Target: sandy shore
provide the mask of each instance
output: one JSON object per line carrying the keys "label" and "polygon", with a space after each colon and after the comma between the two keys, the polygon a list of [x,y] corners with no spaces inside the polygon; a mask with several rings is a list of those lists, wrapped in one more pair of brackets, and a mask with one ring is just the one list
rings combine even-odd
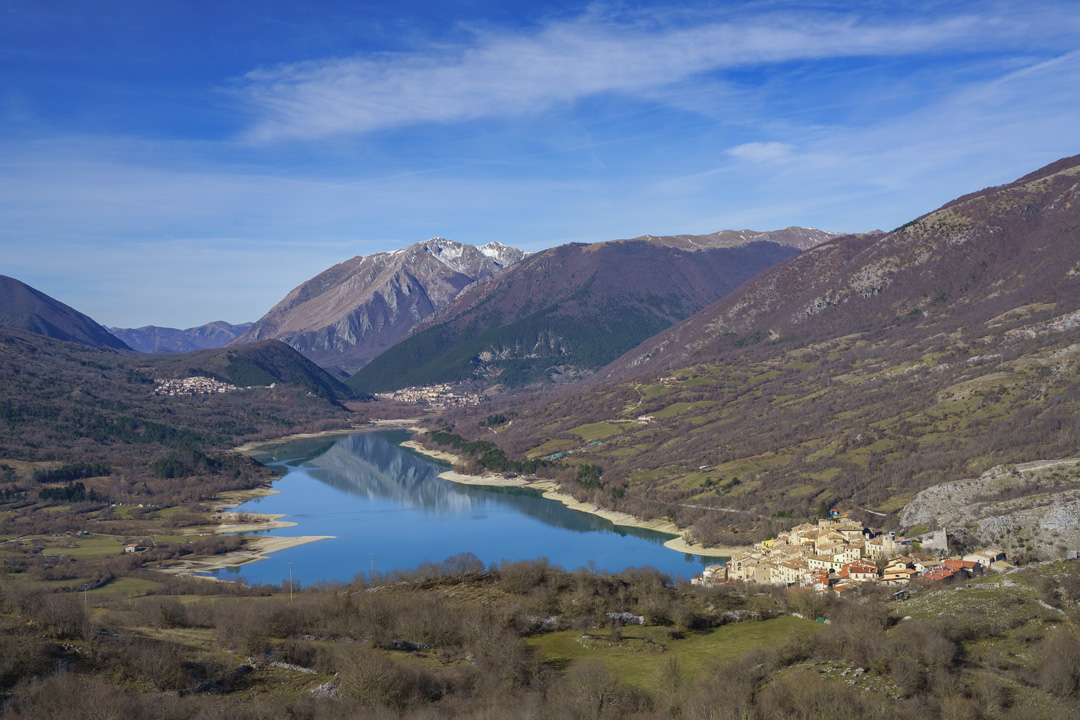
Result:
{"label": "sandy shore", "polygon": [[275,490],[270,487],[262,486],[244,490],[226,491],[219,494],[211,504],[215,512],[220,512],[234,508],[248,501],[256,498],[279,494],[279,491]]}
{"label": "sandy shore", "polygon": [[[249,536],[244,538],[244,546],[238,550],[213,556],[204,556],[172,561],[161,570],[169,573],[186,575],[242,565],[263,559],[269,554],[319,540],[328,539],[335,536],[300,536],[292,537],[270,536]],[[181,534],[219,535],[278,530],[296,526],[295,522],[281,520],[287,515],[277,514],[220,512],[216,517],[222,521],[207,534],[205,526],[184,529]],[[248,499],[279,493],[268,488],[256,488],[251,490],[224,492],[217,502],[219,509],[234,507]],[[245,521],[237,522],[241,515]]]}
{"label": "sandy shore", "polygon": [[299,433],[271,439],[249,442],[234,448],[234,451],[244,454],[250,454],[262,448],[291,441],[340,435],[349,435],[357,433],[391,429],[410,429],[422,418],[411,418],[380,420],[371,420],[361,425],[355,425],[348,428],[308,433]]}
{"label": "sandy shore", "polygon": [[245,539],[244,549],[218,555],[186,559],[171,562],[167,567],[160,569],[164,572],[182,575],[187,575],[243,565],[263,559],[269,554],[319,540],[326,539],[334,536],[307,536],[287,537],[264,536]]}
{"label": "sandy shore", "polygon": [[[207,526],[195,526],[181,529],[180,535],[219,535],[277,530],[297,526],[295,522],[281,520],[286,515],[258,513],[232,513],[227,511],[255,498],[273,495],[281,492],[268,487],[258,487],[245,490],[227,491],[219,494],[213,503],[213,508],[220,523],[208,531]],[[333,536],[303,536],[291,537],[269,536],[245,537],[243,549],[214,556],[203,556],[172,561],[160,571],[173,574],[188,575],[243,565],[263,559],[269,554]],[[244,522],[237,521],[243,516]]]}
{"label": "sandy shore", "polygon": [[[548,480],[528,480],[520,478],[506,478],[501,475],[490,473],[480,476],[467,475],[451,470],[440,474],[439,477],[461,484],[503,487],[520,487],[538,490],[546,498],[557,501],[570,508],[598,516],[608,520],[616,525],[642,528],[676,536],[664,543],[665,547],[679,552],[708,557],[727,557],[747,549],[746,547],[704,547],[686,540],[686,532],[667,520],[644,520],[631,515],[603,508],[593,504],[581,502],[569,495],[559,492],[557,484]],[[453,464],[460,462],[460,458],[450,453],[426,448],[414,441],[407,441],[404,446],[431,457]]]}

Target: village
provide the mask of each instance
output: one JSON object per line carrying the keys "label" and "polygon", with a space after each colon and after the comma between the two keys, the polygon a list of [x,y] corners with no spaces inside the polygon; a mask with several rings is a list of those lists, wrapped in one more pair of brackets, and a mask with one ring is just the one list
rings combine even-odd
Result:
{"label": "village", "polygon": [[155,379],[156,385],[154,391],[155,395],[175,396],[224,393],[237,390],[237,386],[214,379],[200,376],[195,376],[181,379],[173,379],[159,378]]}
{"label": "village", "polygon": [[410,387],[387,393],[376,393],[375,398],[413,404],[423,404],[436,411],[454,407],[462,407],[478,405],[488,399],[485,395],[456,390],[452,384],[445,383],[430,386]]}
{"label": "village", "polygon": [[874,583],[905,590],[917,579],[928,585],[951,578],[967,578],[990,571],[1005,571],[1013,568],[1002,550],[989,548],[955,558],[946,558],[940,544],[928,543],[916,552],[913,540],[898,537],[893,533],[875,533],[858,522],[841,517],[834,510],[834,517],[800,525],[755,545],[753,549],[732,556],[727,564],[710,566],[692,583],[706,585],[728,582],[755,582],[761,584],[804,587],[821,592],[830,591],[841,594],[864,583]]}

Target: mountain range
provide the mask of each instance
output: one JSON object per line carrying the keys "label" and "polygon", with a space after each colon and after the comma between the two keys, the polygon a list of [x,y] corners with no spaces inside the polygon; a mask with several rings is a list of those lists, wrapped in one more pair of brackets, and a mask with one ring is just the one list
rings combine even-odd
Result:
{"label": "mountain range", "polygon": [[[752,233],[652,237],[562,246],[531,255],[502,246],[478,249],[441,239],[343,263],[299,287],[248,332],[322,326],[290,337],[332,339],[336,322],[370,330],[351,346],[375,353],[376,338],[404,338],[350,379],[351,390],[277,339],[131,361],[171,376],[206,373],[244,385],[290,383],[338,403],[357,391],[462,378],[513,386],[593,375],[587,382],[447,413],[456,433],[497,447],[483,457],[550,459],[546,469],[577,497],[643,517],[667,516],[692,527],[701,541],[739,543],[765,536],[787,521],[838,504],[877,522],[899,522],[901,509],[926,489],[979,477],[1008,477],[1010,465],[1075,455],[1080,439],[1080,182],[1079,156],[1058,161],[1014,182],[965,195],[888,233],[824,237],[796,228],[785,246]],[[2,323],[61,339],[119,349],[126,347],[87,317],[12,278],[0,278]],[[105,362],[74,358],[55,341],[33,341],[21,330],[9,330],[3,341],[29,359],[46,346],[71,377]],[[146,382],[144,371],[121,363],[109,382]],[[3,404],[8,419],[29,417],[33,403]],[[1031,484],[1030,502],[1044,502],[1050,477]],[[58,398],[68,405],[91,402],[77,387]],[[1020,547],[1019,535],[989,538]]]}
{"label": "mountain range", "polygon": [[[147,374],[157,377],[179,378],[197,375],[216,378],[241,387],[266,386],[277,383],[302,388],[335,404],[365,397],[348,387],[284,343],[276,340],[260,341],[229,349],[208,349],[160,355],[145,355],[135,352],[120,339],[86,316],[43,293],[12,278],[0,275],[0,345],[13,356],[35,356],[47,364],[57,357],[70,361],[62,346],[42,344],[33,338],[40,337],[69,342],[105,351],[121,350],[131,361],[125,371],[130,372],[138,364],[136,384],[149,381]],[[225,323],[212,323],[201,328],[193,328],[192,336],[213,342],[213,337],[233,327]],[[2,369],[18,374],[20,366],[28,366],[25,362],[13,362]],[[85,402],[89,397],[76,387],[74,397]],[[102,367],[101,362],[82,360],[83,366]],[[136,333],[134,337],[154,337],[153,332],[142,336]]]}
{"label": "mountain range", "polygon": [[229,343],[233,346],[269,338],[281,339],[324,368],[339,368],[344,374],[351,374],[396,342],[418,322],[444,307],[469,285],[498,275],[526,256],[526,252],[495,242],[477,247],[440,238],[434,238],[396,251],[356,257],[336,265],[297,287],[253,325]]}
{"label": "mountain range", "polygon": [[347,381],[355,388],[371,392],[416,385],[473,380],[512,387],[585,377],[648,337],[704,308],[759,272],[798,253],[796,247],[753,239],[738,246],[716,247],[684,241],[680,245],[666,238],[563,245],[528,256],[499,277],[464,289],[450,304],[414,326],[410,335],[374,359]]}
{"label": "mountain range", "polygon": [[199,326],[181,330],[173,328],[149,326],[133,329],[111,327],[109,331],[133,349],[150,354],[183,353],[201,349],[212,349],[224,346],[254,324],[244,323],[235,325],[222,321],[215,321]]}

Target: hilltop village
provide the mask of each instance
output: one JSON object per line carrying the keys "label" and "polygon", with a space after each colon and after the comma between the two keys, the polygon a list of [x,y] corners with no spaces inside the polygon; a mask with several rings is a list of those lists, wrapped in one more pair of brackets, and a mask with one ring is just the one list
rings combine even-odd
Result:
{"label": "hilltop village", "polygon": [[207,394],[216,394],[234,391],[238,389],[235,385],[199,375],[187,378],[177,379],[159,378],[155,379],[154,395],[160,395],[177,396]]}
{"label": "hilltop village", "polygon": [[856,521],[841,519],[820,519],[817,524],[802,524],[758,544],[752,549],[732,556],[726,566],[710,565],[694,583],[705,585],[726,582],[755,582],[761,584],[807,587],[817,591],[843,593],[862,583],[876,583],[904,590],[917,578],[928,584],[951,578],[966,578],[988,571],[1005,571],[1013,568],[1001,550],[990,548],[956,558],[946,558],[927,552],[913,552],[914,543],[908,539],[897,538],[893,533],[876,534]]}
{"label": "hilltop village", "polygon": [[453,407],[464,407],[478,405],[488,399],[485,395],[459,390],[454,384],[445,383],[430,386],[414,387],[409,387],[387,393],[376,393],[375,397],[382,400],[391,400],[404,403],[426,405],[432,410],[438,411]]}

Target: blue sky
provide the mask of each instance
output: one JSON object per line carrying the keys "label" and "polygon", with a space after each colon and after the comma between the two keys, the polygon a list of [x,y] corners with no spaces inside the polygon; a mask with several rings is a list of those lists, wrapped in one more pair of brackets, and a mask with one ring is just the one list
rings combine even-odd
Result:
{"label": "blue sky", "polygon": [[0,7],[0,274],[12,275],[111,326],[192,326],[217,319],[239,322],[257,319],[293,287],[337,262],[439,236],[478,245],[495,240],[534,251],[562,243],[661,234],[804,225],[839,231],[891,229],[962,194],[1016,178],[1061,157],[1080,153],[1080,2],[865,2],[563,3],[455,1],[426,2],[128,1],[6,0]]}

